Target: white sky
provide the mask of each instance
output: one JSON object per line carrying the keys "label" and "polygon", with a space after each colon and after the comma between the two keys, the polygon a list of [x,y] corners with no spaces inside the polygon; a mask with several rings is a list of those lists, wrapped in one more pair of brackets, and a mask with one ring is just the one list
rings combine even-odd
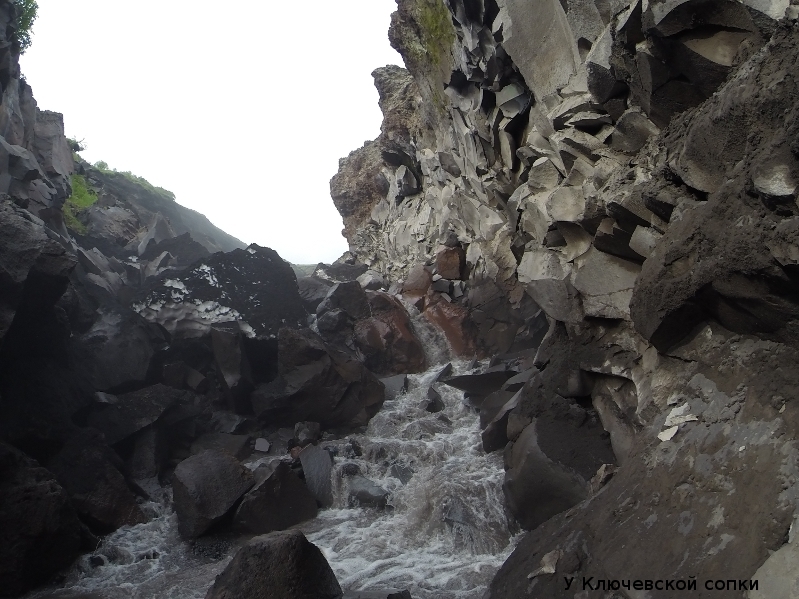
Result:
{"label": "white sky", "polygon": [[22,69],[40,108],[64,113],[66,135],[85,140],[88,149],[81,154],[91,163],[101,159],[117,170],[129,170],[176,194],[178,202],[205,214],[216,225],[245,242],[268,246],[293,263],[332,262],[346,250],[341,220],[329,196],[329,179],[336,173],[339,159],[379,134],[381,115],[370,72],[381,65],[402,63],[401,57],[388,45],[387,32],[395,0],[306,0],[302,2],[243,0],[235,3],[177,0],[38,0],[40,14],[34,26],[33,44],[22,58]]}

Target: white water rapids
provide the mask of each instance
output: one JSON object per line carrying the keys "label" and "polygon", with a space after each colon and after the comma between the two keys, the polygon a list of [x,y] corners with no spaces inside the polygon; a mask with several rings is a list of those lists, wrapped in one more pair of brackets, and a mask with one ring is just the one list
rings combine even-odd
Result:
{"label": "white water rapids", "polygon": [[[498,452],[487,456],[482,450],[476,413],[463,403],[463,393],[442,384],[435,384],[446,406],[443,411],[433,415],[420,407],[441,365],[409,378],[408,391],[385,403],[364,434],[348,437],[362,448],[361,457],[336,456],[334,474],[335,506],[297,527],[324,552],[344,591],[408,589],[414,599],[480,599],[494,574],[513,549],[514,541],[509,530],[502,497],[502,459]],[[176,519],[167,496],[162,503],[147,504],[154,517],[148,523],[121,529],[106,537],[94,554],[83,556],[60,585],[28,595],[28,599],[59,597],[78,599],[202,599],[243,540],[229,535],[200,539],[192,545],[179,539]],[[341,474],[343,464],[357,464],[362,474],[390,492],[388,509],[349,506],[346,477]],[[466,372],[466,363],[454,362],[454,372]],[[428,339],[435,348],[441,341]]]}

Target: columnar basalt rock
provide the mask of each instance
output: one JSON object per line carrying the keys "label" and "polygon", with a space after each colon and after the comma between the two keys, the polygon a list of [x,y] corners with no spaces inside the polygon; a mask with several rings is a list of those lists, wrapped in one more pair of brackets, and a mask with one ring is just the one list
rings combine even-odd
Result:
{"label": "columnar basalt rock", "polygon": [[[792,448],[796,441],[789,414],[794,375],[781,364],[764,365],[764,354],[787,355],[797,343],[797,191],[799,185],[794,64],[797,54],[797,10],[787,2],[563,2],[531,3],[524,0],[401,0],[389,36],[406,61],[408,80],[422,100],[403,139],[417,168],[416,187],[408,176],[412,164],[384,162],[364,169],[363,176],[384,175],[386,191],[363,206],[361,222],[347,226],[351,255],[399,286],[404,299],[445,329],[467,323],[476,349],[491,353],[531,351],[518,365],[527,377],[512,392],[505,388],[486,398],[483,442],[488,451],[506,447],[506,498],[524,528],[538,527],[513,554],[492,585],[489,596],[571,597],[560,575],[628,577],[753,575],[770,553],[780,547],[797,504],[791,495],[796,466],[774,454],[773,430]],[[717,494],[712,479],[757,503],[752,526],[743,531],[732,516],[741,505]],[[729,469],[760,458],[774,464],[750,479]],[[386,122],[393,122],[401,99],[388,100],[380,96]],[[681,535],[664,553],[653,543],[671,534]],[[656,573],[644,572],[653,554],[663,555]],[[454,250],[462,247],[464,260],[455,269]],[[435,20],[441,7],[450,18]]]}

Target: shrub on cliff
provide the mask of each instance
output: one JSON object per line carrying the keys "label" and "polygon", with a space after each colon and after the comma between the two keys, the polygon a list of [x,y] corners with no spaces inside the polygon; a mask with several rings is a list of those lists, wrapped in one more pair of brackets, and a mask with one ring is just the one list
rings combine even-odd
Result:
{"label": "shrub on cliff", "polygon": [[16,23],[16,31],[14,35],[14,41],[19,45],[20,53],[24,53],[32,42],[32,27],[37,16],[38,6],[36,0],[13,0],[19,11]]}
{"label": "shrub on cliff", "polygon": [[98,198],[95,192],[90,189],[84,177],[74,173],[71,178],[72,194],[64,203],[63,208],[64,219],[68,228],[80,234],[86,234],[86,226],[78,220],[77,216],[79,212],[86,209],[96,202]]}

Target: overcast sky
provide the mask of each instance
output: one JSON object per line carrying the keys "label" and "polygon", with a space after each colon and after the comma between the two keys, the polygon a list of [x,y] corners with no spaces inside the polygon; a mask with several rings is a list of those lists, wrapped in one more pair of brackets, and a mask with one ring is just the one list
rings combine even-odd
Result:
{"label": "overcast sky", "polygon": [[41,108],[64,113],[66,135],[86,140],[83,157],[92,163],[102,159],[117,170],[128,170],[176,194],[178,202],[206,214],[214,224],[244,241],[269,246],[293,263],[331,262],[347,249],[341,220],[329,196],[329,180],[338,169],[338,159],[378,135],[381,117],[370,71],[385,64],[402,64],[402,59],[388,44],[387,32],[395,0],[308,0],[298,3],[251,0],[230,3],[175,0],[38,0],[39,16],[33,31],[33,45],[22,58],[22,70]]}

